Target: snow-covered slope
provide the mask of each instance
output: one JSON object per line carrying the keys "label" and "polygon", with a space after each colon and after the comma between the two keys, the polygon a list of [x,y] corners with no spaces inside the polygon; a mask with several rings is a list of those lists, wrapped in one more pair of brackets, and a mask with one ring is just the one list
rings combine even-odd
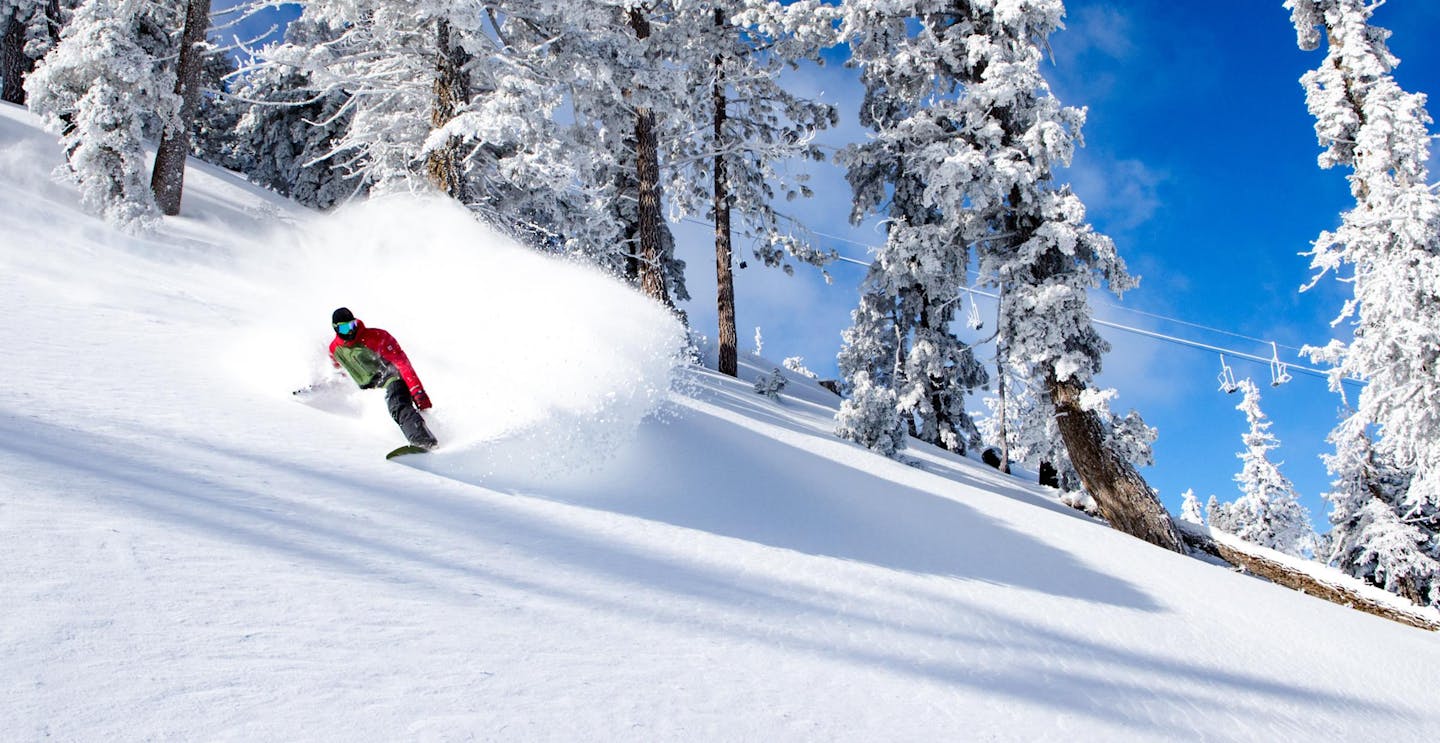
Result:
{"label": "snow-covered slope", "polygon": [[[871,455],[829,435],[835,398],[796,378],[778,404],[752,393],[749,382],[771,368],[753,357],[739,381],[680,364],[675,321],[604,277],[509,245],[444,204],[391,199],[320,218],[200,165],[189,171],[184,214],[152,238],[123,237],[78,212],[72,190],[49,177],[59,153],[25,113],[1,106],[0,127],[0,336],[8,393],[0,398],[0,733],[1,740],[1429,740],[1440,723],[1440,637],[1341,608],[1143,544],[1096,523],[1023,482],[932,450],[914,449],[915,467]],[[387,463],[380,455],[401,440],[377,395],[334,387],[299,404],[289,391],[327,375],[328,311],[341,304],[399,337],[431,390],[442,451]]]}

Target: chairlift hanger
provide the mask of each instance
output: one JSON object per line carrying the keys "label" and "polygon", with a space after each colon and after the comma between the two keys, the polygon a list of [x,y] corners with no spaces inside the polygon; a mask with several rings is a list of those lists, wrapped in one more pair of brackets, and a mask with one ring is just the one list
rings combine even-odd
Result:
{"label": "chairlift hanger", "polygon": [[1220,356],[1221,370],[1217,378],[1220,384],[1220,390],[1228,394],[1236,392],[1239,388],[1232,369],[1226,362],[1223,352]]}
{"label": "chairlift hanger", "polygon": [[966,287],[966,291],[969,298],[969,305],[967,313],[967,319],[970,328],[977,331],[983,329],[984,325],[984,321],[979,308],[975,300],[974,293],[969,287]]}
{"label": "chairlift hanger", "polygon": [[1291,376],[1288,372],[1287,365],[1279,360],[1278,353],[1278,345],[1273,341],[1271,341],[1272,349],[1272,358],[1270,362],[1272,379],[1272,386],[1279,386],[1291,380]]}

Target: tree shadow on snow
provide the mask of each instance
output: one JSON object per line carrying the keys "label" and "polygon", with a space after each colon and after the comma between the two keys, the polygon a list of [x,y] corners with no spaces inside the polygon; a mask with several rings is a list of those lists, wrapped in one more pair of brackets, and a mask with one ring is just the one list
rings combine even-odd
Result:
{"label": "tree shadow on snow", "polygon": [[[942,590],[921,599],[925,616],[896,616],[864,591],[821,588],[805,580],[695,560],[552,517],[589,511],[609,511],[809,554],[862,562],[899,571],[992,582],[1147,611],[1160,610],[1148,596],[966,506],[856,470],[846,472],[806,451],[788,451],[783,469],[750,448],[778,445],[706,414],[690,421],[701,442],[678,437],[676,428],[646,424],[639,448],[668,459],[620,469],[635,476],[604,480],[596,491],[577,486],[546,491],[548,498],[513,498],[437,480],[416,485],[415,478],[325,470],[207,443],[102,436],[0,413],[0,452],[50,464],[51,486],[214,536],[342,573],[438,593],[450,602],[509,589],[608,614],[670,623],[1010,698],[1157,734],[1176,732],[1148,719],[1144,709],[1162,695],[1169,704],[1218,709],[1286,724],[1339,706],[1398,716],[1405,712],[1380,702],[1150,653],[1054,627],[1020,613],[1010,617]],[[589,575],[696,598],[698,605],[637,605],[633,596],[573,587]],[[547,568],[520,577],[487,566],[486,548],[501,544],[535,553]],[[998,646],[1027,661],[1001,667],[968,662]],[[783,491],[746,489],[756,482],[793,482],[808,484]],[[811,636],[816,622],[841,622],[851,631]],[[697,484],[675,473],[688,471],[705,480],[705,499],[687,495]],[[229,478],[252,462],[265,479]],[[210,474],[201,466],[208,455],[225,463]],[[708,446],[734,452],[733,458],[706,457]],[[763,463],[738,473],[734,462]],[[1157,695],[1152,679],[1174,689]]]}
{"label": "tree shadow on snow", "polygon": [[[519,463],[506,463],[503,452],[491,452],[494,459],[479,477],[474,466],[447,467],[443,459],[414,463],[419,468],[493,489],[539,497],[665,523],[806,554],[860,562],[892,570],[998,584],[1147,611],[1161,611],[1163,606],[1136,585],[1085,566],[1079,558],[996,520],[966,504],[888,479],[857,467],[836,467],[834,460],[779,441],[706,412],[690,410],[682,427],[649,420],[641,426],[636,443],[623,448],[602,472],[538,481]],[[875,456],[855,447],[854,458],[865,463]],[[776,417],[793,431],[816,435]],[[465,453],[471,458],[488,456],[483,451]]]}

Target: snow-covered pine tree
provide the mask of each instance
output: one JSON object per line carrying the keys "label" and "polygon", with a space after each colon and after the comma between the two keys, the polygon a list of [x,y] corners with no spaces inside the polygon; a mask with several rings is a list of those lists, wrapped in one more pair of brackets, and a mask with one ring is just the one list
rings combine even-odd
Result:
{"label": "snow-covered pine tree", "polygon": [[1248,378],[1238,382],[1244,397],[1236,409],[1245,413],[1249,428],[1242,438],[1245,448],[1237,455],[1242,461],[1242,470],[1234,477],[1243,495],[1233,503],[1217,504],[1212,514],[1212,525],[1255,544],[1296,556],[1307,557],[1312,556],[1316,539],[1307,510],[1300,504],[1292,483],[1279,470],[1278,464],[1270,460],[1269,453],[1280,445],[1270,430],[1271,424],[1260,408],[1260,396],[1256,384]]}
{"label": "snow-covered pine tree", "polygon": [[1116,528],[1170,549],[1183,549],[1167,513],[1127,457],[1115,450],[1110,417],[1103,406],[1110,395],[1089,389],[1108,346],[1091,325],[1087,291],[1104,287],[1119,293],[1135,285],[1110,240],[1086,223],[1084,206],[1068,187],[1054,184],[1054,170],[1067,165],[1079,140],[1085,112],[1060,105],[1039,70],[1047,37],[1058,28],[1065,9],[1059,0],[1001,3],[990,0],[956,0],[935,13],[936,38],[959,47],[945,49],[963,93],[955,140],[965,143],[926,184],[944,209],[967,208],[974,214],[967,237],[975,244],[983,283],[1004,287],[1006,296],[997,331],[1004,337],[1010,362],[1026,369],[1042,383],[1053,405],[1070,461],[1104,517]]}
{"label": "snow-covered pine tree", "polygon": [[237,130],[240,118],[249,106],[229,95],[230,81],[237,69],[237,62],[227,51],[212,49],[203,57],[200,78],[202,93],[197,112],[191,146],[191,154],[205,161],[232,170],[243,172]]}
{"label": "snow-covered pine tree", "polygon": [[[353,108],[347,105],[350,95],[337,88],[324,88],[313,83],[311,74],[295,67],[279,64],[259,66],[236,81],[233,99],[243,109],[235,126],[236,168],[257,183],[308,206],[325,209],[369,188],[360,173],[364,172],[363,162],[334,156],[349,125]],[[285,30],[285,43],[298,48],[311,48],[336,39],[339,33],[322,24],[303,18],[292,21]]]}
{"label": "snow-covered pine tree", "polygon": [[1198,526],[1205,526],[1205,521],[1203,514],[1203,507],[1198,499],[1195,495],[1193,489],[1187,489],[1182,495],[1182,504],[1180,520]]}
{"label": "snow-covered pine tree", "polygon": [[664,200],[679,187],[675,160],[710,117],[703,103],[710,89],[692,90],[688,68],[693,63],[710,67],[712,55],[687,51],[693,37],[708,32],[714,21],[710,12],[684,12],[691,4],[670,0],[642,4],[632,0],[582,0],[558,3],[536,27],[546,33],[529,32],[530,43],[545,46],[548,75],[559,82],[573,111],[574,123],[567,133],[573,150],[581,160],[576,167],[581,191],[607,208],[601,225],[609,234],[591,232],[584,250],[628,278],[645,293],[670,306],[689,298],[684,279],[684,262],[675,256],[673,238],[663,217]]}
{"label": "snow-covered pine tree", "polygon": [[875,133],[867,143],[849,146],[841,155],[854,196],[853,221],[877,214],[886,217],[886,241],[877,251],[861,288],[862,296],[840,358],[840,370],[850,388],[862,372],[874,383],[891,385],[900,412],[917,438],[961,452],[978,444],[979,434],[963,405],[965,395],[987,383],[987,373],[950,326],[967,280],[973,212],[960,202],[943,203],[933,186],[944,177],[940,170],[947,158],[965,146],[954,134],[963,115],[963,97],[958,95],[955,49],[948,49],[935,16],[923,14],[929,3],[858,0],[843,8],[842,39],[849,43],[865,89],[860,122]]}
{"label": "snow-covered pine tree", "polygon": [[49,130],[60,135],[70,172],[79,186],[83,205],[125,229],[140,229],[156,217],[154,198],[148,186],[142,135],[179,109],[179,99],[174,94],[174,77],[165,62],[172,53],[171,34],[180,25],[172,7],[147,0],[88,0],[78,7],[53,51],[47,55],[25,81],[31,109],[43,118]]}
{"label": "snow-covered pine tree", "polygon": [[1336,452],[1323,457],[1334,479],[1325,497],[1333,504],[1329,519],[1332,525],[1322,557],[1348,573],[1423,605],[1435,603],[1435,575],[1440,572],[1440,559],[1434,535],[1440,528],[1440,520],[1433,511],[1405,517],[1402,504],[1412,484],[1412,475],[1392,464],[1375,446],[1359,416],[1351,415],[1329,435]]}
{"label": "snow-covered pine tree", "polygon": [[284,43],[265,47],[246,71],[250,75],[272,67],[307,75],[319,93],[344,92],[344,110],[352,118],[334,155],[337,165],[358,170],[363,180],[382,190],[423,189],[427,181],[423,171],[424,145],[433,129],[429,115],[433,108],[436,71],[436,26],[449,19],[438,13],[435,2],[401,3],[387,0],[314,0],[304,3],[300,22],[336,31],[333,35],[287,36]]}
{"label": "snow-covered pine tree", "polygon": [[[1105,399],[1088,388],[1108,347],[1092,327],[1086,291],[1105,285],[1117,293],[1134,285],[1111,241],[1086,224],[1084,206],[1068,188],[1053,185],[1054,170],[1069,163],[1084,119],[1084,111],[1060,106],[1039,70],[1044,42],[1059,25],[1065,9],[1059,0],[1000,2],[993,0],[857,0],[846,5],[843,31],[867,87],[862,116],[878,133],[875,141],[845,153],[859,213],[888,205],[889,239],[865,291],[900,294],[906,272],[944,280],[951,294],[935,301],[926,285],[912,304],[943,306],[964,283],[969,248],[974,245],[983,282],[1005,288],[1007,298],[998,331],[1004,336],[1011,363],[1033,369],[1055,407],[1069,458],[1106,519],[1118,529],[1176,551],[1183,550],[1170,518],[1134,467],[1110,447],[1109,423],[1094,406]],[[926,256],[926,262],[907,265],[902,249]],[[904,142],[903,159],[893,157],[894,142]],[[946,249],[942,254],[922,248],[927,240]]]}
{"label": "snow-covered pine tree", "polygon": [[813,143],[814,132],[834,124],[838,118],[834,107],[799,98],[779,83],[779,71],[804,59],[818,59],[818,50],[833,42],[834,8],[810,2],[782,6],[766,0],[709,0],[677,3],[677,12],[690,18],[691,39],[680,51],[690,57],[682,66],[688,71],[690,88],[710,90],[711,126],[678,143],[689,152],[677,152],[673,157],[681,184],[670,191],[672,215],[708,211],[715,225],[719,372],[736,376],[738,347],[732,265],[734,232],[755,241],[755,257],[768,266],[782,265],[789,274],[788,258],[823,266],[835,254],[812,248],[795,223],[773,207],[777,189],[788,199],[810,194],[803,174],[791,178],[777,163],[802,158],[821,161],[823,154]]}
{"label": "snow-covered pine tree", "polygon": [[891,457],[899,450],[904,448],[905,424],[898,411],[895,391],[890,387],[873,383],[868,372],[860,371],[847,380],[849,385],[849,394],[843,402],[836,418],[836,435],[858,443],[877,453]]}
{"label": "snow-covered pine tree", "polygon": [[[903,377],[904,341],[897,333],[896,310],[893,298],[881,292],[862,291],[857,308],[851,312],[852,326],[842,332],[842,348],[837,359],[842,391],[853,404],[843,404],[837,417],[837,434],[863,444],[872,449],[889,455],[906,446],[904,435],[893,436],[877,448],[875,431],[889,432],[901,415],[893,407],[896,402],[895,387]],[[892,406],[886,411],[880,403],[887,401]],[[856,399],[864,392],[864,400]]]}
{"label": "snow-covered pine tree", "polygon": [[0,78],[4,79],[0,91],[0,100],[21,105],[26,103],[24,80],[33,70],[37,61],[45,56],[58,40],[60,30],[64,22],[64,15],[74,4],[68,0],[63,3],[59,0],[0,0]]}
{"label": "snow-covered pine tree", "polygon": [[495,226],[534,243],[552,245],[565,238],[544,222],[555,215],[575,211],[574,224],[583,224],[600,209],[587,210],[587,195],[569,200],[561,210],[562,191],[575,185],[572,143],[558,133],[553,114],[563,102],[559,80],[544,73],[561,73],[546,47],[553,37],[531,44],[516,41],[515,28],[535,28],[547,35],[541,13],[559,9],[555,0],[498,4],[478,0],[405,2],[391,0],[309,0],[300,19],[335,33],[291,39],[264,49],[251,72],[270,66],[304,75],[315,92],[308,101],[329,98],[341,106],[321,123],[343,124],[328,155],[330,164],[372,190],[439,190],[466,203]]}
{"label": "snow-covered pine tree", "polygon": [[[1366,0],[1287,0],[1301,49],[1316,50],[1326,40],[1326,59],[1301,79],[1322,151],[1321,168],[1348,167],[1355,207],[1343,215],[1340,228],[1320,235],[1311,254],[1317,280],[1334,272],[1353,292],[1333,324],[1351,326],[1351,341],[1335,340],[1311,355],[1332,364],[1332,389],[1346,376],[1366,381],[1353,411],[1332,438],[1338,447],[1331,468],[1339,481],[1380,474],[1382,468],[1355,463],[1385,462],[1384,471],[1406,472],[1407,487],[1395,494],[1385,482],[1353,483],[1331,495],[1336,507],[1334,544],[1351,570],[1423,603],[1440,606],[1440,482],[1440,342],[1440,195],[1427,180],[1431,138],[1425,95],[1403,91],[1391,75],[1398,62],[1385,45],[1390,32],[1369,24],[1377,4]],[[1363,530],[1365,543],[1345,530]]]}

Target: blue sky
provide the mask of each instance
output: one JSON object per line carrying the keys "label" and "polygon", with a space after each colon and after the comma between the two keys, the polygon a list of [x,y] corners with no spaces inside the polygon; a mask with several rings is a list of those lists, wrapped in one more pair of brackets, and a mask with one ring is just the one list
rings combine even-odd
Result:
{"label": "blue sky", "polygon": [[[1332,337],[1330,323],[1345,295],[1332,279],[1303,294],[1298,289],[1311,278],[1304,250],[1352,204],[1343,172],[1319,170],[1313,128],[1298,78],[1321,61],[1322,52],[1301,52],[1281,1],[1214,0],[1203,6],[1163,0],[1069,0],[1066,29],[1052,37],[1055,63],[1046,70],[1057,95],[1067,104],[1087,107],[1086,146],[1064,176],[1087,203],[1094,225],[1111,235],[1141,283],[1119,305],[1278,344],[1282,360],[1311,366],[1295,352],[1305,344],[1322,345]],[[1233,480],[1246,421],[1235,408],[1240,399],[1218,391],[1219,354],[1106,329],[1114,346],[1101,381],[1119,389],[1118,410],[1136,407],[1159,432],[1155,465],[1143,473],[1174,512],[1186,487],[1227,501],[1239,496]],[[763,328],[766,357],[804,356],[809,367],[829,376],[863,269],[840,264],[829,287],[802,270],[793,278],[753,268],[741,272],[737,291],[743,349],[757,324]],[[1255,378],[1281,448],[1274,453],[1322,531],[1329,508],[1319,497],[1329,480],[1319,459],[1341,402],[1322,379],[1293,372],[1291,382],[1272,388],[1270,365],[1228,359],[1236,376]],[[1440,92],[1439,3],[1423,0],[1392,0],[1376,12],[1375,23],[1394,30],[1390,48],[1402,61],[1395,75],[1408,91]],[[845,239],[821,238],[844,255],[860,258],[881,239],[873,225],[848,226],[848,193],[837,168],[816,169],[816,201],[792,207],[812,230]],[[795,81],[842,107],[843,125],[822,138],[837,145],[865,136],[854,119],[858,91],[848,70],[834,65],[800,74]],[[1101,306],[1100,315],[1114,322],[1268,358],[1270,345]],[[703,332],[714,334],[706,229],[688,230],[693,323]]]}
{"label": "blue sky", "polygon": [[[1117,323],[1269,358],[1273,340],[1287,362],[1310,365],[1294,353],[1301,345],[1326,343],[1344,294],[1332,279],[1303,294],[1311,273],[1303,253],[1320,231],[1334,227],[1351,202],[1343,172],[1318,169],[1318,149],[1298,78],[1321,61],[1321,52],[1300,52],[1282,0],[1213,0],[1202,5],[1166,0],[1069,0],[1066,29],[1053,36],[1054,63],[1046,70],[1056,93],[1065,104],[1088,107],[1085,144],[1065,178],[1086,202],[1094,225],[1111,236],[1142,283],[1118,304],[1147,315],[1101,306],[1099,315]],[[1219,354],[1118,331],[1104,331],[1114,345],[1101,381],[1119,390],[1118,410],[1136,407],[1159,432],[1155,465],[1143,473],[1174,512],[1184,489],[1233,500],[1244,416],[1234,409],[1240,397],[1218,391]],[[793,277],[753,266],[737,275],[738,320],[743,350],[748,350],[756,327],[762,328],[765,355],[775,360],[797,355],[822,376],[834,376],[841,331],[847,326],[864,268],[842,263],[831,267],[832,284],[803,267]],[[1341,402],[1322,379],[1295,373],[1291,382],[1272,388],[1269,365],[1231,359],[1234,374],[1256,378],[1281,447],[1275,454],[1321,528],[1329,507],[1318,497],[1329,482],[1319,458]],[[1395,75],[1408,91],[1440,92],[1440,47],[1431,40],[1440,27],[1440,4],[1431,0],[1391,0],[1376,12],[1375,23],[1394,31],[1390,48],[1402,61]],[[849,225],[849,190],[838,167],[810,166],[817,198],[787,206],[825,245],[857,260],[882,239],[874,224]],[[833,64],[790,74],[791,84],[840,107],[843,121],[821,138],[831,148],[864,138],[854,113],[860,92],[853,72],[843,68],[843,50],[827,55]],[[675,224],[693,300],[685,307],[697,331],[714,336],[713,233],[703,225]],[[1160,320],[1157,315],[1246,336],[1242,338]]]}

